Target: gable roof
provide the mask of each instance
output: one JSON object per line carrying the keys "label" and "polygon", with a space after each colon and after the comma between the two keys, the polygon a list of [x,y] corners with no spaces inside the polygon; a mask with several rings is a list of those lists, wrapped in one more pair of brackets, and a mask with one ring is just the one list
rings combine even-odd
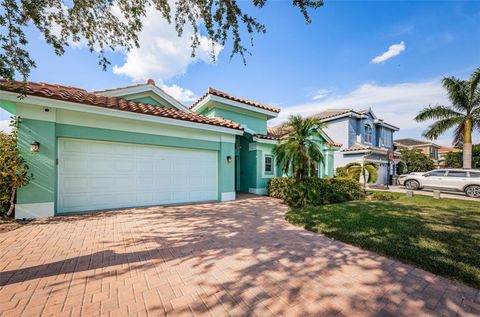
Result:
{"label": "gable roof", "polygon": [[438,151],[439,155],[440,153],[444,154],[442,153],[457,152],[461,152],[462,150],[457,148],[445,146],[441,146],[439,150]]}
{"label": "gable roof", "polygon": [[[280,140],[285,138],[291,133],[291,129],[290,129],[283,124],[281,124],[276,126],[267,128],[267,135],[255,135],[260,138],[271,139],[273,139]],[[340,147],[343,145],[342,144],[334,142],[323,130],[320,130],[322,135],[329,145],[333,146],[334,147]]]}
{"label": "gable roof", "polygon": [[118,97],[124,95],[135,93],[150,91],[164,99],[177,109],[188,112],[189,108],[183,104],[164,90],[157,85],[153,79],[148,79],[147,82],[120,87],[102,90],[94,91],[92,93],[99,95]]}
{"label": "gable roof", "polygon": [[[178,110],[131,101],[121,98],[109,96],[103,96],[88,92],[84,89],[70,86],[66,86],[55,84],[28,82],[25,87],[24,93],[28,96],[33,96],[92,106],[136,113],[166,118],[193,122],[239,130],[243,130],[240,124],[227,120],[219,118],[212,118]],[[10,82],[0,79],[0,91],[5,91],[15,93],[22,93],[22,82],[18,81]]]}
{"label": "gable roof", "polygon": [[429,141],[415,139],[413,138],[403,138],[405,139],[400,139],[394,140],[394,144],[406,147],[415,147],[428,146],[432,146],[440,148],[440,146],[436,144]]}
{"label": "gable roof", "polygon": [[329,109],[316,113],[311,116],[326,122],[339,118],[348,117],[350,116],[359,118],[363,118],[365,115],[370,114],[374,120],[374,124],[378,124],[398,132],[399,128],[393,125],[387,123],[382,119],[378,119],[377,117],[370,108],[363,109],[359,110],[355,110],[350,108],[345,108],[343,109]]}
{"label": "gable roof", "polygon": [[234,96],[222,91],[213,88],[209,88],[207,92],[194,103],[189,109],[193,110],[204,100],[210,95],[211,95],[227,99],[233,101],[241,103],[258,108],[272,112],[276,113],[280,113],[280,109],[275,107],[270,106],[260,103],[246,99]]}

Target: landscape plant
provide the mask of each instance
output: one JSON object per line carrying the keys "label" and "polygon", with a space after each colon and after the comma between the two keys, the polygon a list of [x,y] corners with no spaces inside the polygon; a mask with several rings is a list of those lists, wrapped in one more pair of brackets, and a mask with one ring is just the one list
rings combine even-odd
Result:
{"label": "landscape plant", "polygon": [[[445,167],[450,168],[462,168],[463,164],[463,151],[459,151],[461,152],[450,152],[445,155]],[[472,146],[472,168],[479,169],[480,169],[480,144],[477,144]]]}
{"label": "landscape plant", "polygon": [[286,174],[293,172],[294,177],[298,179],[302,179],[308,176],[313,176],[316,169],[315,166],[318,164],[323,164],[322,143],[320,140],[323,140],[322,129],[326,125],[320,119],[311,117],[303,118],[299,115],[294,115],[289,117],[288,121],[283,124],[283,129],[290,132],[274,147],[273,152],[277,161],[277,165],[282,166],[283,170]]}
{"label": "landscape plant", "polygon": [[337,168],[336,172],[338,176],[350,178],[359,181],[357,180],[363,179],[363,184],[368,184],[366,183],[372,184],[376,182],[378,178],[378,165],[372,162],[366,162],[363,164],[354,162],[346,165],[342,167]]}
{"label": "landscape plant", "polygon": [[400,150],[402,160],[405,164],[406,169],[408,173],[417,172],[425,172],[434,169],[434,163],[432,159],[427,156],[422,152],[418,149],[409,149],[405,148]]}
{"label": "landscape plant", "polygon": [[12,215],[15,205],[15,197],[17,188],[27,185],[31,179],[31,175],[28,170],[28,167],[19,152],[17,146],[17,136],[18,120],[12,120],[12,132],[8,134],[0,131],[0,215],[3,217],[8,217]]}
{"label": "landscape plant", "polygon": [[441,105],[429,106],[421,111],[415,118],[416,121],[422,122],[430,120],[437,120],[423,133],[426,138],[434,140],[451,129],[455,129],[454,136],[454,145],[458,146],[463,145],[463,168],[472,168],[472,133],[474,129],[480,130],[480,67],[473,72],[468,80],[463,80],[453,77],[444,77],[442,81],[443,86],[446,90],[452,106]]}

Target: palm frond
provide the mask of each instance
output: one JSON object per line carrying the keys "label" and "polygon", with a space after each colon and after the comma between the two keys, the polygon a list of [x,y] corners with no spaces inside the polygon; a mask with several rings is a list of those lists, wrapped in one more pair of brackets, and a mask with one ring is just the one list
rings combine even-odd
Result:
{"label": "palm frond", "polygon": [[427,130],[423,133],[423,136],[427,138],[427,139],[436,140],[440,135],[444,133],[449,129],[455,126],[456,125],[460,124],[466,119],[463,117],[454,117],[452,118],[444,119],[436,122],[429,126]]}
{"label": "palm frond", "polygon": [[442,105],[438,105],[434,106],[430,105],[428,107],[420,111],[414,119],[418,122],[420,122],[434,119],[435,120],[442,119],[446,119],[464,116],[464,114],[456,111],[450,107]]}
{"label": "palm frond", "polygon": [[480,67],[476,69],[472,74],[469,81],[470,83],[470,100],[473,100],[480,95],[480,91],[479,87],[480,81]]}
{"label": "palm frond", "polygon": [[450,100],[452,104],[455,109],[469,113],[471,109],[471,105],[469,101],[469,94],[470,86],[469,81],[461,80],[457,78],[453,77],[445,77],[442,81],[443,86],[447,91]]}

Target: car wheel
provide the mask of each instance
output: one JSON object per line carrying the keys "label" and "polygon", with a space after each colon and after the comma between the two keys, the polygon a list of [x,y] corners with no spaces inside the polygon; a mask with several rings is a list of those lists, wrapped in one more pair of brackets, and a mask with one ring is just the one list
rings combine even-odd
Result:
{"label": "car wheel", "polygon": [[405,183],[405,187],[410,190],[417,190],[420,186],[419,182],[415,180],[407,180]]}
{"label": "car wheel", "polygon": [[479,198],[480,198],[480,186],[478,185],[471,185],[473,186],[469,186],[465,189],[465,193],[468,197]]}

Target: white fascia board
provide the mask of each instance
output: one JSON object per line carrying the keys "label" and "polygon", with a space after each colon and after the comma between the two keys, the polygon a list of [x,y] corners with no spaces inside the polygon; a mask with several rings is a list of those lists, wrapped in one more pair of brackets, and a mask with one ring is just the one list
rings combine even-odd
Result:
{"label": "white fascia board", "polygon": [[320,120],[323,122],[327,122],[342,118],[346,117],[350,117],[361,118],[362,116],[354,112],[349,112],[335,116],[327,118]]}
{"label": "white fascia board", "polygon": [[114,109],[110,109],[96,106],[92,106],[68,101],[63,101],[41,97],[33,96],[27,96],[22,99],[18,99],[18,94],[16,93],[1,91],[0,94],[0,99],[2,99],[10,101],[36,105],[48,108],[56,108],[74,111],[76,111],[121,118],[152,122],[176,126],[187,127],[230,134],[243,135],[243,131],[229,128],[193,122],[150,115]]}
{"label": "white fascia board", "polygon": [[255,142],[267,144],[276,144],[279,142],[276,140],[271,140],[263,139],[255,137],[253,137],[253,141]]}
{"label": "white fascia board", "polygon": [[133,94],[152,91],[153,92],[169,102],[173,106],[179,110],[186,112],[191,112],[188,108],[163,91],[152,85],[145,85],[141,86],[126,88],[121,88],[114,90],[96,93],[95,94],[106,96],[113,96],[117,97],[117,96]]}
{"label": "white fascia board", "polygon": [[374,122],[381,125],[382,126],[395,131],[399,131],[399,128],[397,127],[392,125],[385,122],[382,121],[384,120],[376,120],[380,122]]}
{"label": "white fascia board", "polygon": [[225,98],[214,95],[209,94],[208,96],[204,98],[201,102],[191,109],[192,111],[196,112],[200,110],[205,106],[208,101],[215,101],[232,106],[247,110],[254,112],[259,113],[275,118],[278,116],[278,113],[260,108],[252,106]]}
{"label": "white fascia board", "polygon": [[369,150],[365,149],[367,150],[363,150],[349,151],[343,151],[340,153],[342,153],[346,155],[351,154],[360,154],[371,153],[371,150]]}

